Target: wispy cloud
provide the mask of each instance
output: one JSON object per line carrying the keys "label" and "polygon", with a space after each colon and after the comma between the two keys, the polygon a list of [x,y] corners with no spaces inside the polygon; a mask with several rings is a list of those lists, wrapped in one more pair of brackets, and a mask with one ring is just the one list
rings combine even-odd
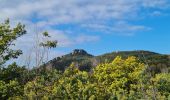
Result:
{"label": "wispy cloud", "polygon": [[115,23],[112,25],[108,25],[110,26],[103,24],[82,24],[81,26],[86,28],[89,29],[93,30],[94,31],[101,31],[105,33],[114,34],[123,35],[125,36],[130,35],[134,35],[136,32],[145,31],[151,30],[151,28],[146,26],[140,25],[136,25],[130,24],[126,22],[122,21],[120,21]]}
{"label": "wispy cloud", "polygon": [[153,8],[160,9],[164,8],[169,6],[169,1],[167,0],[106,0],[108,1],[102,0],[92,0],[94,1],[88,0],[68,0],[64,2],[63,1],[63,0],[26,0],[12,0],[14,1],[1,0],[0,6],[1,8],[0,13],[1,11],[1,16],[0,18],[4,18],[8,17],[16,19],[18,18],[29,19],[35,18],[35,17],[41,21],[47,21],[54,24],[65,23],[81,23],[86,21],[97,20],[118,19],[129,19],[134,16],[136,16],[140,13],[139,11],[144,8],[147,9]]}
{"label": "wispy cloud", "polygon": [[81,35],[79,36],[75,39],[75,43],[81,43],[94,42],[99,40],[101,38],[99,36],[85,35]]}
{"label": "wispy cloud", "polygon": [[[75,24],[79,26],[78,28],[89,30],[91,29],[100,31],[104,33],[109,33],[131,35],[141,31],[149,30],[153,27],[146,26],[139,24],[131,24],[135,20],[139,20],[144,17],[156,15],[160,15],[163,13],[160,11],[170,8],[170,0],[65,0],[67,1],[59,0],[4,0],[0,0],[0,21],[5,20],[3,19],[9,18],[13,21],[20,21],[26,25],[28,30],[28,34],[17,42],[18,46],[22,48],[29,47],[29,45],[24,43],[32,43],[34,34],[35,22],[41,31],[45,30],[49,31],[52,35],[53,39],[57,39],[62,47],[66,47],[72,45],[79,42],[81,43],[95,41],[100,40],[99,36],[96,36],[84,33],[82,36],[80,33],[76,33],[75,30],[67,30],[71,31],[72,35],[68,34],[66,30],[58,30],[53,26],[59,26],[63,24]],[[73,33],[75,34],[73,37]]]}

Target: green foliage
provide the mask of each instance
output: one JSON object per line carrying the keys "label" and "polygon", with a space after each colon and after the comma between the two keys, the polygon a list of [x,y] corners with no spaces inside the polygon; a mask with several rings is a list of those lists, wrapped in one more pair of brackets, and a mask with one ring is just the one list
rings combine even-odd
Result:
{"label": "green foliage", "polygon": [[57,45],[57,41],[47,41],[44,43],[40,43],[40,47],[41,46],[49,48],[55,48]]}
{"label": "green foliage", "polygon": [[44,37],[50,37],[48,33],[49,32],[44,32],[42,33]]}
{"label": "green foliage", "polygon": [[16,80],[12,80],[8,83],[3,82],[5,81],[0,81],[0,98],[1,100],[5,100],[10,98],[14,98],[18,96],[22,96],[23,95],[23,91],[21,87],[17,81]]}
{"label": "green foliage", "polygon": [[[57,45],[58,41],[54,40],[56,41],[48,40],[47,40],[42,42],[41,41],[40,46],[41,46],[45,48],[55,48]],[[46,38],[52,37],[47,33],[49,32],[43,32],[42,35]]]}
{"label": "green foliage", "polygon": [[20,23],[15,26],[17,27],[12,28],[10,27],[10,23],[9,19],[7,20],[3,23],[0,24],[0,64],[2,64],[12,58],[17,58],[21,53],[22,55],[22,51],[20,50],[14,50],[10,49],[10,45],[11,46],[16,44],[13,44],[13,40],[14,41],[19,37],[26,33],[25,28],[24,30],[25,26],[21,24]]}
{"label": "green foliage", "polygon": [[160,73],[162,74],[158,74],[154,77],[156,78],[153,78],[154,85],[155,85],[158,90],[158,92],[159,90],[161,94],[167,96],[169,96],[170,94],[170,73]]}
{"label": "green foliage", "polygon": [[29,99],[41,99],[39,98],[43,99],[52,98],[52,88],[53,90],[52,85],[61,77],[61,73],[58,71],[57,70],[49,71],[46,70],[45,72],[40,75],[35,77],[33,80],[28,82],[24,87],[24,96],[22,97]]}
{"label": "green foliage", "polygon": [[139,80],[139,76],[142,72],[142,69],[144,69],[144,64],[138,63],[136,62],[136,58],[134,57],[129,57],[128,59],[124,60],[121,59],[121,57],[117,57],[112,63],[107,64],[103,64],[96,67],[94,71],[94,75],[97,81],[102,85],[106,85],[111,91],[114,90],[125,89],[123,90],[130,91],[128,90],[133,89],[134,85],[137,85]]}
{"label": "green foliage", "polygon": [[[135,57],[128,57],[127,59],[123,59],[118,56],[111,63],[107,63],[101,64],[94,68],[91,72],[81,71],[77,67],[76,63],[72,63],[63,73],[53,69],[54,70],[46,69],[47,68],[42,69],[29,71],[28,75],[33,77],[27,77],[28,79],[25,84],[21,84],[21,81],[16,80],[18,79],[16,71],[21,72],[20,67],[15,65],[9,66],[8,70],[1,71],[9,74],[4,74],[4,78],[10,76],[10,72],[14,74],[13,78],[9,81],[1,80],[0,83],[0,95],[2,99],[12,99],[16,98],[21,99],[31,99],[36,100],[43,99],[47,100],[48,99],[57,99],[61,100],[66,99],[73,100],[77,99],[88,100],[86,99],[95,100],[93,99],[99,100],[103,99],[114,100],[133,100],[144,99],[148,100],[152,99],[157,100],[168,99],[170,96],[170,73],[151,74],[148,68],[145,64],[139,62],[139,60]],[[37,75],[32,75],[34,73]]]}
{"label": "green foliage", "polygon": [[16,63],[14,63],[10,65],[6,68],[2,68],[0,71],[0,80],[2,80],[6,82],[9,82],[11,80],[15,80],[15,79],[20,83],[24,83],[24,80],[26,69],[23,67],[18,66]]}

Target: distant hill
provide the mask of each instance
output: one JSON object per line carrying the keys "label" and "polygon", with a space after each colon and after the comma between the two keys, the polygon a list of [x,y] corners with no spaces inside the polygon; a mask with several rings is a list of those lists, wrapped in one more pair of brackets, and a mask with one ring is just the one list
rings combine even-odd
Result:
{"label": "distant hill", "polygon": [[63,71],[72,63],[74,63],[80,70],[89,71],[94,67],[98,65],[99,64],[113,61],[114,58],[118,56],[121,56],[122,58],[126,58],[130,56],[134,56],[138,58],[140,62],[145,63],[145,64],[150,66],[151,69],[157,72],[164,71],[161,69],[168,69],[170,66],[170,56],[168,55],[161,54],[153,52],[140,50],[134,51],[119,51],[110,53],[102,54],[104,55],[94,56],[86,52],[85,50],[81,49],[76,49],[72,52],[70,53],[60,57],[58,57],[54,59],[43,65],[43,67],[47,68],[48,69],[54,68],[59,70]]}
{"label": "distant hill", "polygon": [[86,68],[81,70],[87,70],[87,71],[91,69],[91,68],[88,67],[92,65],[88,65],[92,63],[91,60],[92,59],[96,56],[94,56],[92,55],[87,53],[85,50],[81,49],[74,49],[76,50],[72,50],[74,51],[70,53],[60,57],[55,58],[44,65],[42,66],[45,66],[47,68],[54,68],[62,71],[66,70],[64,69],[71,65],[71,63],[73,63],[77,64],[77,68],[79,66],[83,67],[83,66]]}

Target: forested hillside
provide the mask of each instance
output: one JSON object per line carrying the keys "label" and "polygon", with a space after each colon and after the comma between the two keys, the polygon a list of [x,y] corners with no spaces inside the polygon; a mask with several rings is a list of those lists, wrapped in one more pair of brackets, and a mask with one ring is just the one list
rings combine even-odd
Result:
{"label": "forested hillside", "polygon": [[140,50],[134,51],[121,51],[109,53],[98,56],[94,56],[90,54],[88,54],[85,50],[79,49],[74,49],[72,53],[59,57],[56,58],[48,62],[47,64],[43,65],[43,67],[52,68],[62,71],[63,71],[73,62],[74,62],[79,70],[86,71],[90,71],[91,69],[99,64],[105,63],[109,63],[113,61],[117,56],[121,56],[124,59],[126,59],[131,56],[134,56],[138,58],[140,62],[145,64],[149,66],[150,66],[151,69],[157,71],[155,72],[160,72],[164,70],[165,69],[169,68],[170,64],[170,59],[168,55],[165,55],[153,52]]}

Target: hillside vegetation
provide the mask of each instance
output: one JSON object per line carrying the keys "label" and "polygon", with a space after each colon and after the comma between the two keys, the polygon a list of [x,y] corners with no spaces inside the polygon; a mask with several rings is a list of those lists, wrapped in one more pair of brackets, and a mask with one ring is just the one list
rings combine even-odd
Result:
{"label": "hillside vegetation", "polygon": [[88,54],[85,50],[79,49],[74,49],[72,53],[59,57],[56,58],[50,61],[44,65],[43,66],[43,67],[52,68],[62,71],[63,71],[73,62],[75,63],[79,70],[85,71],[89,71],[94,67],[100,64],[107,63],[109,63],[113,61],[117,56],[121,56],[123,60],[124,59],[128,59],[126,58],[133,56],[139,59],[140,62],[145,64],[149,66],[151,70],[154,70],[154,72],[161,72],[165,70],[163,69],[169,69],[170,63],[170,59],[168,55],[166,55],[155,53],[153,52],[140,50],[136,51],[122,51],[109,53],[98,56],[94,56],[90,54]]}

